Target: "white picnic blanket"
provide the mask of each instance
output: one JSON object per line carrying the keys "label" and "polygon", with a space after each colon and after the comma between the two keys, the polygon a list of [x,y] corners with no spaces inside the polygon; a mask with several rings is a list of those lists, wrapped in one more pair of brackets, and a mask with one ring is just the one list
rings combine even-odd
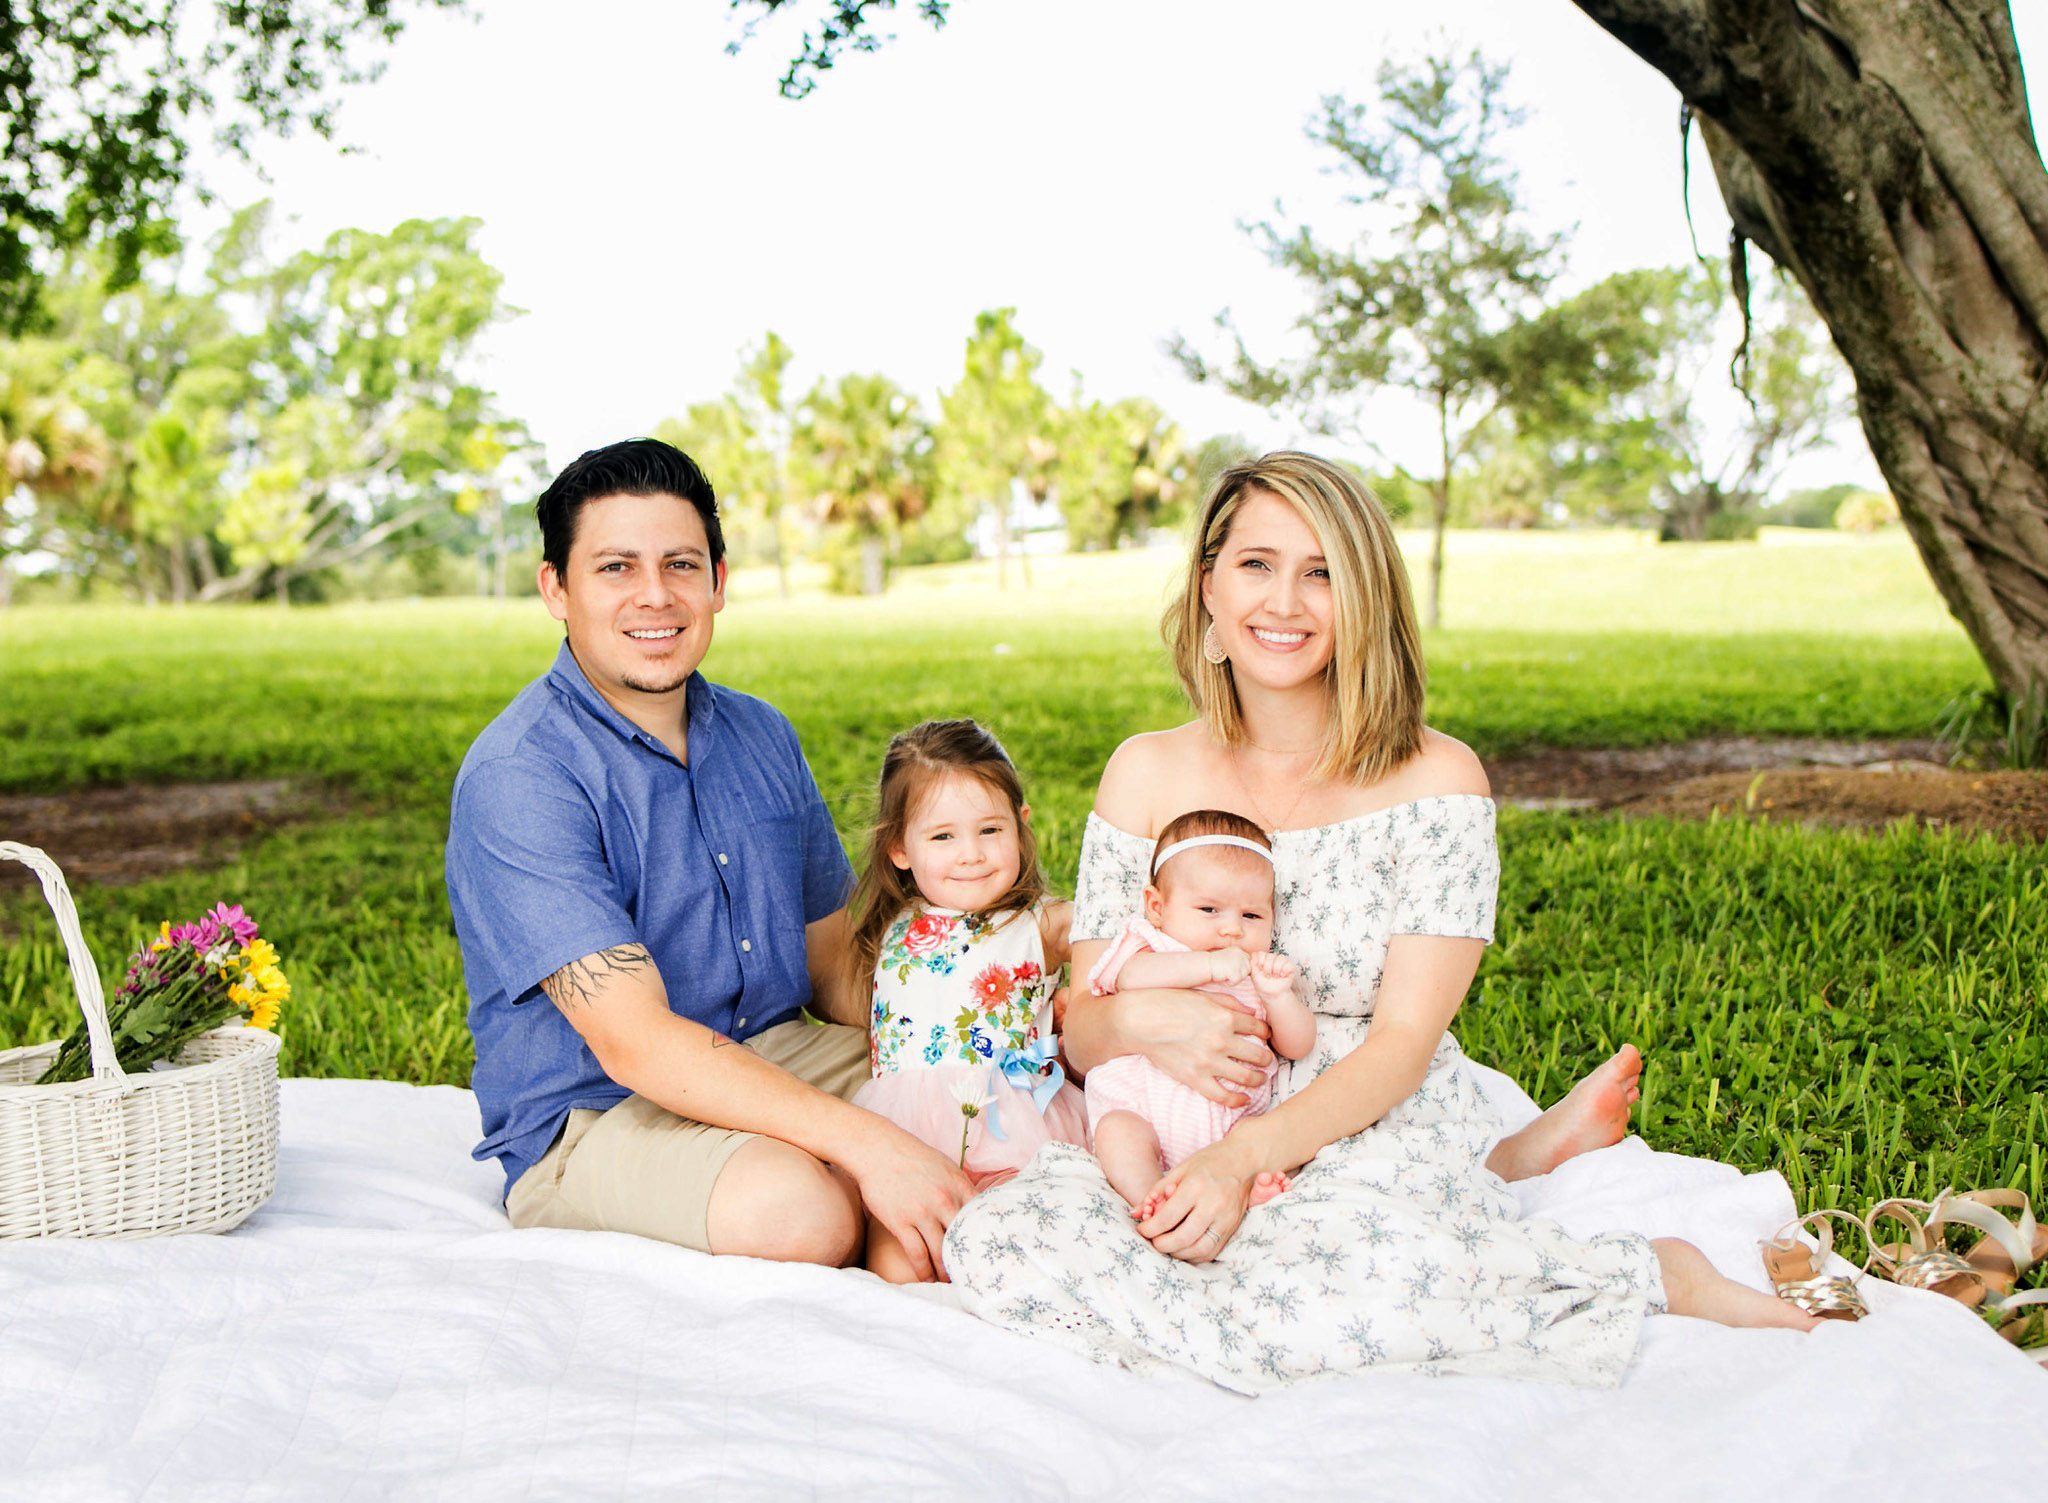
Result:
{"label": "white picnic blanket", "polygon": [[[1800,1333],[1732,1331],[1674,1316],[1648,1321],[1637,1364],[1618,1391],[1593,1391],[1502,1379],[1379,1374],[1310,1383],[1252,1400],[1180,1375],[1135,1377],[983,1324],[955,1309],[947,1290],[897,1291],[863,1274],[709,1257],[620,1235],[510,1230],[497,1203],[498,1169],[469,1160],[478,1117],[468,1092],[379,1082],[285,1081],[280,1185],[274,1198],[236,1233],[125,1243],[0,1243],[0,1496],[131,1499],[981,1498],[1494,1497],[1572,1499],[2036,1498],[2048,1465],[2048,1377],[1943,1297],[1871,1285],[1872,1319]],[[1754,1244],[1792,1214],[1784,1181],[1625,1142],[1522,1187],[1525,1208],[1586,1232],[1614,1226],[1691,1238],[1727,1271],[1763,1287]],[[1489,1084],[1526,1117],[1527,1098],[1489,1071]]]}

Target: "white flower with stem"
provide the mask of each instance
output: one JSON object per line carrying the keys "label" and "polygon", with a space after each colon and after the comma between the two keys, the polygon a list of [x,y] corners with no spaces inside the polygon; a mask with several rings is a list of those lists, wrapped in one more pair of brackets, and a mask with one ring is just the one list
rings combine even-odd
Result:
{"label": "white flower with stem", "polygon": [[948,1091],[959,1106],[963,1120],[959,1164],[964,1169],[969,1136],[974,1122],[985,1111],[993,1109],[996,1099],[993,1083],[993,1070],[970,1075],[964,1075],[948,1083]]}

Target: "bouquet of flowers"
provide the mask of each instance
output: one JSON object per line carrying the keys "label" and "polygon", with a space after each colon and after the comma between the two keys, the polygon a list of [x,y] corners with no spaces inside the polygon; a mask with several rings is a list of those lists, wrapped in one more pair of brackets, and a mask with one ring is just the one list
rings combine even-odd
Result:
{"label": "bouquet of flowers", "polygon": [[[120,1067],[131,1073],[145,1070],[154,1062],[173,1057],[191,1039],[240,1017],[249,1027],[273,1028],[291,987],[278,965],[278,954],[239,905],[220,904],[193,924],[161,924],[159,934],[130,957],[127,973],[106,1011]],[[91,1070],[90,1045],[83,1021],[65,1040],[38,1084],[84,1080]]]}

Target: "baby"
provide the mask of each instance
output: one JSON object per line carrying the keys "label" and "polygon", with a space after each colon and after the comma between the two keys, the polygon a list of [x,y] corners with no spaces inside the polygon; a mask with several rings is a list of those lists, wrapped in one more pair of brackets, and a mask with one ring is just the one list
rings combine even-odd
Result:
{"label": "baby", "polygon": [[[1141,914],[1133,915],[1086,979],[1097,996],[1134,988],[1191,988],[1227,994],[1268,1024],[1273,1051],[1289,1059],[1304,1058],[1315,1044],[1315,1018],[1295,987],[1296,965],[1273,950],[1276,869],[1269,839],[1253,822],[1224,811],[1198,810],[1172,820],[1158,836]],[[1141,1216],[1163,1173],[1220,1138],[1242,1117],[1264,1111],[1271,1101],[1274,1063],[1242,1107],[1223,1106],[1180,1083],[1139,1054],[1109,1060],[1090,1072],[1085,1083],[1087,1117],[1096,1155],[1110,1183]],[[1254,1205],[1285,1190],[1285,1176],[1261,1176],[1252,1193]]]}

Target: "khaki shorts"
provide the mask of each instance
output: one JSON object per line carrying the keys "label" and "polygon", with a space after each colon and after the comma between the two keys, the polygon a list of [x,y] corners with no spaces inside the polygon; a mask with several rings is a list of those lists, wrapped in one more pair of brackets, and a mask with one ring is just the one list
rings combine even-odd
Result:
{"label": "khaki shorts", "polygon": [[[712,1188],[728,1160],[757,1134],[712,1126],[678,1116],[633,1094],[608,1110],[573,1109],[556,1144],[511,1187],[506,1208],[514,1226],[622,1231],[709,1252],[707,1217]],[[743,1045],[816,1088],[849,1100],[870,1075],[866,1030],[837,1024],[814,1024],[801,1019],[772,1027]]]}

